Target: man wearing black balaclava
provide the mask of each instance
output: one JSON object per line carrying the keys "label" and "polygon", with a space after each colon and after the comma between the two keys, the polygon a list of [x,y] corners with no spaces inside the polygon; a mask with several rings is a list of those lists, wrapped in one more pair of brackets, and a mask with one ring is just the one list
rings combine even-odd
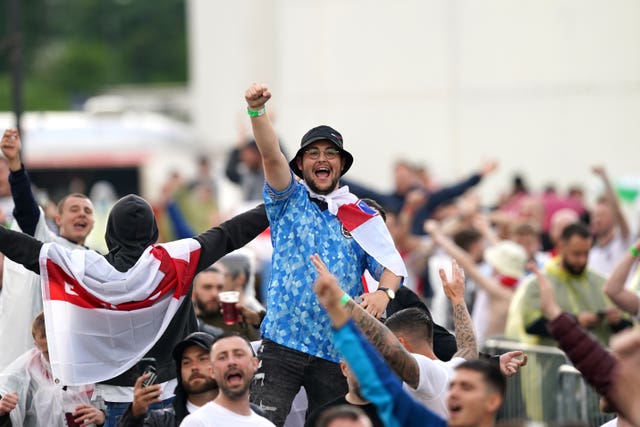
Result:
{"label": "man wearing black balaclava", "polygon": [[[129,272],[141,267],[137,264],[150,245],[154,245],[158,236],[158,229],[151,206],[141,197],[134,195],[127,195],[117,202],[110,213],[105,237],[109,251],[104,257],[110,266],[119,272]],[[195,245],[199,247],[199,257],[193,273],[196,274],[212,264],[226,254],[245,245],[267,228],[268,223],[263,204],[194,237]],[[191,299],[191,290],[189,289],[166,329],[145,356],[155,358],[159,384],[175,379],[176,368],[171,355],[171,349],[190,333],[197,331],[197,322]],[[0,227],[0,252],[34,272],[40,274],[39,257],[46,256],[40,254],[43,243],[27,235]],[[107,426],[115,424],[116,418],[131,400],[131,389],[120,390],[108,387],[104,387],[110,395],[130,396],[125,404],[107,405]],[[126,387],[133,387],[139,374],[134,366],[121,374],[104,382],[105,386]],[[148,271],[149,275],[157,274],[157,271]],[[166,388],[171,391],[173,383]],[[45,246],[44,252],[52,246]],[[118,413],[113,412],[114,407]]]}

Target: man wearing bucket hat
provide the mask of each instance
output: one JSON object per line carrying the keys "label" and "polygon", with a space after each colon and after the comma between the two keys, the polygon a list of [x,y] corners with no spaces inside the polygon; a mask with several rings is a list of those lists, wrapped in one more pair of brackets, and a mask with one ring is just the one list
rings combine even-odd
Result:
{"label": "man wearing bucket hat", "polygon": [[[267,314],[261,326],[263,341],[259,354],[261,365],[252,387],[251,399],[265,409],[268,419],[281,426],[300,387],[305,387],[309,402],[309,413],[321,405],[347,392],[347,386],[339,366],[339,357],[330,339],[331,323],[315,298],[312,285],[317,274],[309,258],[317,252],[327,263],[351,297],[362,297],[362,306],[372,315],[380,317],[406,274],[406,270],[380,215],[348,191],[348,187],[339,187],[339,179],[352,166],[353,156],[345,149],[342,134],[327,125],[314,127],[302,137],[300,148],[289,163],[280,149],[277,136],[266,114],[265,105],[272,95],[264,84],[254,84],[244,93],[255,139],[262,156],[266,181],[263,194],[270,224],[273,247],[273,268],[267,292]],[[366,268],[381,284],[377,291],[364,295],[361,276]]]}

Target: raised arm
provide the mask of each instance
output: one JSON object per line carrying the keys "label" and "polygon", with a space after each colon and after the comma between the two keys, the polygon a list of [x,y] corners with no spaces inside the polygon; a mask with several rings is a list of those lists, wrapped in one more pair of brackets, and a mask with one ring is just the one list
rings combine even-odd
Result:
{"label": "raised arm", "polygon": [[472,218],[472,224],[492,246],[501,242],[499,237],[491,225],[490,221],[487,215],[481,212],[476,212]]}
{"label": "raised arm", "polygon": [[431,209],[446,201],[450,200],[464,194],[467,190],[476,185],[485,177],[494,172],[498,167],[498,163],[494,160],[489,160],[482,164],[479,171],[473,174],[466,179],[452,185],[439,189],[431,194],[427,203]]}
{"label": "raised arm", "polygon": [[[530,264],[529,267],[537,277],[540,295],[540,308],[549,321],[548,326],[550,335],[556,339],[560,347],[588,382],[616,408],[621,414],[630,419],[632,414],[640,421],[640,412],[634,398],[638,395],[638,370],[637,339],[632,340],[634,356],[627,358],[625,353],[628,349],[624,343],[621,347],[619,340],[612,339],[612,349],[618,350],[618,358],[608,353],[596,339],[581,326],[573,316],[563,312],[556,301],[552,285],[546,277],[540,273],[536,266]],[[633,331],[624,335],[623,342],[629,338],[637,338],[637,331]],[[628,368],[632,369],[622,376],[622,372]]]}
{"label": "raised arm", "polygon": [[476,265],[470,254],[457,245],[453,240],[446,236],[440,229],[436,221],[430,220],[425,223],[425,231],[430,234],[434,241],[444,249],[452,258],[456,259],[460,265],[478,285],[488,292],[492,298],[496,298],[509,301],[512,296],[512,291],[501,285],[496,281],[484,275]]}
{"label": "raised arm", "polygon": [[616,221],[620,229],[620,232],[623,238],[628,238],[630,234],[630,229],[627,221],[623,213],[617,196],[614,188],[604,166],[593,166],[592,171],[601,178],[605,187],[605,194],[613,209]]}
{"label": "raised arm", "polygon": [[31,189],[31,182],[27,172],[23,166],[20,159],[21,147],[20,135],[16,129],[9,129],[4,132],[0,146],[3,154],[8,159],[10,172],[9,181],[11,188],[12,197],[14,201],[14,208],[13,215],[21,230],[25,233],[33,236],[40,216],[40,210]]}
{"label": "raised arm", "polygon": [[336,347],[342,354],[353,371],[360,384],[363,396],[375,405],[381,420],[387,425],[412,427],[423,426],[444,427],[446,422],[421,404],[417,402],[404,390],[400,381],[395,377],[376,351],[357,329],[341,302],[341,295],[345,295],[337,286],[337,281],[333,275],[327,271],[319,271],[319,276],[314,285],[314,289],[320,302],[326,310],[334,329],[333,341]]}
{"label": "raised arm", "polygon": [[13,261],[22,265],[29,270],[37,274],[40,274],[39,263],[39,256],[43,243],[27,234],[7,229],[6,227],[0,225],[0,252]]}
{"label": "raised arm", "polygon": [[290,185],[292,177],[288,163],[280,148],[278,138],[266,111],[266,103],[271,97],[271,93],[265,84],[253,84],[245,93],[245,97],[248,107],[248,111],[250,115],[254,137],[262,158],[266,181],[275,191],[283,191]]}
{"label": "raised arm", "polygon": [[540,299],[540,308],[543,314],[548,321],[553,321],[563,312],[556,300],[555,294],[551,283],[547,277],[541,272],[535,263],[531,262],[527,264],[527,268],[536,276],[539,289]]}
{"label": "raised arm", "polygon": [[632,248],[625,254],[604,285],[604,290],[608,297],[619,307],[623,310],[633,315],[637,315],[640,304],[640,299],[636,293],[625,288],[625,283],[631,269],[638,258],[632,251],[634,247],[637,253],[640,249],[640,238],[632,246]]}
{"label": "raised arm", "polygon": [[[381,322],[352,300],[348,298],[345,302],[343,311],[355,321],[357,325],[400,378],[415,389],[418,385],[419,379],[419,367],[414,357],[406,350],[393,333]],[[330,292],[340,298],[344,293],[339,286],[335,277],[329,271],[318,255],[313,255],[311,260],[319,275],[319,280],[322,284],[323,292]]]}
{"label": "raised arm", "polygon": [[182,211],[178,203],[175,199],[171,198],[171,199],[167,201],[166,207],[166,211],[173,227],[174,232],[179,239],[192,237],[195,233],[189,224],[184,216]]}
{"label": "raised arm", "polygon": [[450,186],[444,187],[430,194],[426,202],[416,213],[412,228],[414,233],[418,235],[424,234],[422,225],[426,220],[430,219],[431,215],[436,207],[445,202],[453,199],[465,193],[467,190],[476,185],[486,176],[490,174],[497,168],[498,164],[496,161],[488,161],[483,164],[480,171],[471,175],[466,179]]}
{"label": "raised arm", "polygon": [[449,281],[444,270],[440,268],[439,273],[445,294],[450,301],[453,307],[453,318],[457,348],[459,348],[453,357],[461,357],[467,360],[478,358],[478,348],[477,341],[471,318],[464,300],[464,282],[465,278],[463,269],[459,267],[455,259],[452,262],[452,277]]}
{"label": "raised arm", "polygon": [[247,244],[265,230],[268,226],[268,219],[265,212],[264,203],[248,211],[238,215],[226,221],[219,226],[211,228],[195,237],[201,245],[201,255],[198,263],[197,272],[199,272],[211,265],[223,256]]}
{"label": "raised arm", "polygon": [[417,210],[424,204],[429,195],[422,189],[412,189],[405,196],[403,206],[397,216],[394,238],[397,247],[402,249],[406,253],[412,253],[417,250],[422,249],[423,243],[423,239],[417,235],[413,234],[412,227]]}

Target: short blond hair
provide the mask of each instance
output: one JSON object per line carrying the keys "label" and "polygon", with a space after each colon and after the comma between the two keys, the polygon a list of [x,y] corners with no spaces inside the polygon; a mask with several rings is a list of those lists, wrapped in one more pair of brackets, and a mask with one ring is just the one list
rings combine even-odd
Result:
{"label": "short blond hair", "polygon": [[34,319],[32,323],[32,335],[34,339],[38,336],[42,336],[46,337],[46,331],[44,317],[44,312],[40,312]]}
{"label": "short blond hair", "polygon": [[91,203],[91,199],[86,195],[81,193],[70,193],[62,198],[57,205],[57,211],[60,216],[63,212],[63,209],[66,201],[70,198],[78,198],[87,200]]}

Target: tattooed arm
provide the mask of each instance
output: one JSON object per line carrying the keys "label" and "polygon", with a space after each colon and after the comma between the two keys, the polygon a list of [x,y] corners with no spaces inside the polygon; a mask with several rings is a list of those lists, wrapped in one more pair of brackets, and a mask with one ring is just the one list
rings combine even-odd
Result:
{"label": "tattooed arm", "polygon": [[413,388],[417,388],[419,381],[419,367],[415,359],[405,348],[400,342],[393,332],[386,327],[382,322],[372,316],[352,300],[349,300],[346,305],[346,309],[366,337],[381,354],[392,369],[401,379]]}
{"label": "tattooed arm", "polygon": [[[417,388],[420,376],[419,367],[415,359],[404,347],[393,333],[381,322],[349,298],[343,311],[354,320],[367,338],[381,354],[392,369],[401,379],[413,388]],[[328,271],[326,266],[318,256],[314,255],[311,259],[319,274],[317,284],[321,285],[324,295],[332,295],[334,299],[339,299],[344,293],[337,283],[337,279]],[[327,307],[321,295],[318,296],[322,304]]]}
{"label": "tattooed arm", "polygon": [[476,337],[471,318],[464,300],[464,270],[460,268],[454,258],[452,262],[452,279],[449,281],[443,269],[438,270],[442,281],[444,291],[447,297],[451,301],[453,308],[453,317],[456,340],[458,350],[453,357],[460,357],[469,360],[474,359],[478,357],[478,347]]}

